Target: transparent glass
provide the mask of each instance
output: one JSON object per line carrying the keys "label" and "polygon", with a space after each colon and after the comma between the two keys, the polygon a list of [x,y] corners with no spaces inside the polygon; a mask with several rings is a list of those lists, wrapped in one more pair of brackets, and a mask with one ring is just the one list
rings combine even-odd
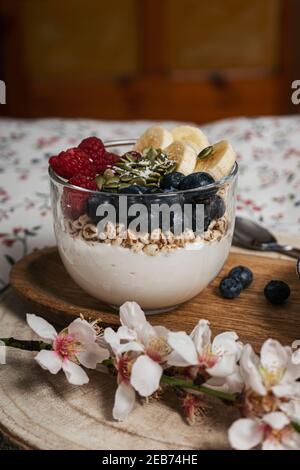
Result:
{"label": "transparent glass", "polygon": [[[160,194],[154,193],[125,195],[116,193],[90,191],[73,186],[58,176],[49,168],[52,207],[57,245],[63,264],[74,281],[89,294],[116,309],[126,301],[136,301],[148,313],[152,313],[170,310],[200,293],[217,275],[222,268],[228,256],[233,236],[238,167],[236,163],[230,175],[219,182],[200,188],[181,191],[171,191]],[[121,204],[121,197],[127,201],[128,208],[138,203],[144,205],[151,214],[152,207],[163,204],[168,208],[177,203],[182,209],[182,221],[190,206],[193,216],[178,234],[172,224],[167,231],[155,226],[141,232],[123,226],[118,220]],[[134,141],[106,141],[106,147],[121,155],[132,148]],[[106,222],[103,226],[103,218],[99,217],[98,207],[105,208],[109,205],[116,209],[116,218],[109,219],[110,213],[105,211]],[[200,231],[195,224],[196,217],[201,217]],[[131,213],[127,218],[128,222],[134,221]],[[199,212],[195,212],[196,205],[201,208]]]}

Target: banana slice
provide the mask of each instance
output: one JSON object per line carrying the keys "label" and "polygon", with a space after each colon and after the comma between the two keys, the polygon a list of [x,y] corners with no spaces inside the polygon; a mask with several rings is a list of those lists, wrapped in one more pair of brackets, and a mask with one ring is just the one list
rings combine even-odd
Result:
{"label": "banana slice", "polygon": [[152,126],[144,132],[135,145],[134,149],[137,151],[142,152],[145,148],[150,147],[156,148],[156,149],[160,148],[162,149],[166,147],[172,143],[174,139],[170,131],[160,126]]}
{"label": "banana slice", "polygon": [[203,148],[191,141],[187,140],[185,141],[180,141],[186,143],[191,147],[193,148],[197,155],[203,150]]}
{"label": "banana slice", "polygon": [[209,142],[207,138],[203,132],[199,129],[198,128],[193,126],[183,125],[184,126],[179,126],[172,129],[171,132],[175,141],[188,141],[192,142],[197,145],[200,149],[201,150],[206,147],[209,146]]}
{"label": "banana slice", "polygon": [[236,160],[236,154],[230,143],[226,140],[222,140],[215,144],[208,148],[207,152],[203,152],[203,158],[201,158],[201,155],[198,157],[194,172],[199,172],[201,171],[209,173],[217,181],[221,179],[225,176],[229,175]]}
{"label": "banana slice", "polygon": [[197,153],[193,147],[186,142],[180,141],[175,141],[163,150],[167,153],[169,159],[176,161],[177,165],[176,171],[183,173],[184,175],[188,175],[193,172],[197,161]]}

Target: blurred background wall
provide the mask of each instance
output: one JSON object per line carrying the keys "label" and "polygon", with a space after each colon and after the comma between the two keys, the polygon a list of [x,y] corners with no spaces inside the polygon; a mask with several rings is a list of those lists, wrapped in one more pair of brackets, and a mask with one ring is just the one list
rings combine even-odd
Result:
{"label": "blurred background wall", "polygon": [[300,0],[0,0],[0,79],[5,80],[7,88],[7,105],[0,105],[0,113],[10,116],[31,117],[55,116],[112,119],[135,119],[139,118],[191,120],[201,122],[236,115],[285,114],[300,111],[299,107],[291,104],[291,80],[300,79]]}

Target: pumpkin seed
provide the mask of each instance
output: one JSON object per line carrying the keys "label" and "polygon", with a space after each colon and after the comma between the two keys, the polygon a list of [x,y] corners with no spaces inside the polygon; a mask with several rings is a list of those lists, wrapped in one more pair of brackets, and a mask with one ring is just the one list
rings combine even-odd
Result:
{"label": "pumpkin seed", "polygon": [[130,183],[121,183],[120,185],[119,183],[118,189],[120,190],[126,188],[130,186]]}
{"label": "pumpkin seed", "polygon": [[127,174],[123,175],[120,177],[120,181],[126,183],[126,182],[130,182],[132,178],[132,176],[130,175],[125,175]]}
{"label": "pumpkin seed", "polygon": [[101,175],[98,175],[95,179],[95,181],[99,189],[101,190],[105,182],[105,178]]}
{"label": "pumpkin seed", "polygon": [[197,158],[200,159],[204,159],[206,158],[212,153],[213,149],[213,145],[212,145],[210,146],[209,146],[205,148],[198,154]]}
{"label": "pumpkin seed", "polygon": [[102,187],[105,189],[113,190],[114,189],[118,189],[119,187],[119,183],[107,183]]}
{"label": "pumpkin seed", "polygon": [[130,165],[127,163],[122,163],[118,162],[115,166],[115,167],[120,168],[124,170],[126,170],[130,171],[131,169]]}
{"label": "pumpkin seed", "polygon": [[146,182],[145,178],[141,177],[135,177],[137,178],[133,178],[131,181],[131,184],[142,185],[142,186],[146,184]]}

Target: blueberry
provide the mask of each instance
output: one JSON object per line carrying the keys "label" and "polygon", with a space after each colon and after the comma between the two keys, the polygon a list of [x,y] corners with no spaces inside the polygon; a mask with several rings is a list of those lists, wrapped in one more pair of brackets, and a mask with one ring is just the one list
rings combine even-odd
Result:
{"label": "blueberry", "polygon": [[206,186],[211,184],[215,182],[214,178],[210,175],[208,173],[202,172],[195,172],[197,173],[192,173],[186,176],[182,180],[179,185],[179,189],[182,190],[186,190],[205,187]]}
{"label": "blueberry", "polygon": [[123,188],[119,190],[119,193],[124,194],[142,194],[146,193],[148,188],[138,185],[130,185],[130,186]]}
{"label": "blueberry", "polygon": [[87,200],[86,206],[87,214],[95,225],[96,224],[105,216],[98,216],[96,215],[97,209],[100,205],[113,205],[116,210],[117,215],[118,213],[118,196],[108,196],[103,192],[99,193],[92,196]]}
{"label": "blueberry", "polygon": [[190,229],[194,231],[197,235],[199,235],[207,230],[211,222],[211,219],[209,213],[207,209],[208,206],[204,206],[204,219],[200,220],[196,218],[199,217],[199,212],[197,212],[196,204],[192,204],[192,211],[191,215],[190,212],[185,212],[184,215],[185,229]]}
{"label": "blueberry", "polygon": [[229,277],[234,279],[242,284],[243,288],[247,288],[252,283],[253,279],[253,275],[252,271],[248,268],[244,266],[235,266],[229,273]]}
{"label": "blueberry", "polygon": [[276,280],[272,280],[265,286],[264,290],[264,294],[268,301],[272,303],[272,304],[276,304],[278,305],[283,303],[287,300],[290,295],[290,289],[287,283],[280,281]]}
{"label": "blueberry", "polygon": [[235,298],[239,296],[243,289],[243,287],[242,283],[235,279],[230,277],[224,277],[220,283],[219,288],[221,294],[224,298],[231,299]]}
{"label": "blueberry", "polygon": [[97,223],[98,221],[96,216],[96,212],[98,207],[101,203],[101,197],[100,199],[99,195],[92,195],[87,201],[86,207],[87,209],[87,215],[89,216],[93,223]]}
{"label": "blueberry", "polygon": [[[149,226],[152,222],[152,229],[156,228],[167,229],[166,224],[170,225],[170,230],[173,230],[175,221],[174,218],[180,218],[180,222],[182,227],[183,216],[183,212],[181,207],[180,198],[176,193],[170,192],[170,194],[162,195],[156,194],[150,195],[144,198],[149,212]],[[167,205],[170,209],[174,205],[174,209],[170,211],[165,213],[167,220],[163,220],[163,216],[161,210],[163,205]],[[159,212],[156,212],[158,208]]]}
{"label": "blueberry", "polygon": [[214,195],[210,200],[209,205],[210,215],[211,219],[218,219],[222,217],[225,214],[226,208],[224,199],[217,195]]}
{"label": "blueberry", "polygon": [[153,188],[149,187],[151,188],[145,188],[145,192],[143,193],[148,194],[157,194],[161,193],[161,192],[160,188],[156,187],[151,187]]}
{"label": "blueberry", "polygon": [[164,194],[172,193],[176,192],[176,189],[174,188],[168,188],[166,189],[165,189],[161,192]]}
{"label": "blueberry", "polygon": [[185,177],[182,173],[178,172],[174,172],[167,174],[162,178],[160,183],[160,187],[165,190],[170,189],[178,189],[181,182]]}

